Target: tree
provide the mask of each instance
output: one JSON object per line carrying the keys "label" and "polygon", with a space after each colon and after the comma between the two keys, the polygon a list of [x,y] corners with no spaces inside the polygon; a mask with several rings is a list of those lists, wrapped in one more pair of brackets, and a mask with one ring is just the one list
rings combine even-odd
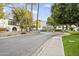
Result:
{"label": "tree", "polygon": [[[30,5],[30,9],[33,17],[33,6],[34,5],[36,5],[36,3],[26,3],[25,5],[27,10],[27,6]],[[32,22],[29,24],[29,33],[32,29],[33,25],[33,18],[32,16],[30,21]]]}
{"label": "tree", "polygon": [[3,3],[0,3],[0,18],[4,18],[4,12],[3,11],[4,7]]}
{"label": "tree", "polygon": [[[30,9],[32,13],[32,17],[33,15],[33,5],[36,5],[36,3],[26,3],[26,5],[30,5]],[[32,22],[30,26],[29,25],[29,30],[32,30],[33,24],[33,16],[32,18]]]}
{"label": "tree", "polygon": [[14,20],[12,21],[15,21],[17,25],[19,25],[21,29],[21,31],[28,31],[28,29],[27,29],[29,25],[30,23],[31,25],[31,21],[30,21],[32,17],[32,15],[30,11],[26,10],[27,9],[23,6],[24,7],[16,7],[16,8],[12,10],[13,14],[13,16]]}
{"label": "tree", "polygon": [[53,26],[54,30],[56,30],[57,25],[58,25],[52,17],[51,16],[47,18],[47,25]]}
{"label": "tree", "polygon": [[[31,28],[32,22],[32,12],[28,11],[27,9],[28,3],[26,4],[24,4],[20,7],[19,7],[15,4],[7,3],[9,4],[5,4],[5,6],[11,8],[12,10],[14,20],[12,21],[15,25],[15,23],[21,27],[21,30],[25,28],[26,28],[27,32],[29,29],[27,28]],[[25,21],[25,22],[24,23],[24,21]],[[21,26],[21,24],[22,24],[22,25]],[[27,24],[27,25],[26,26],[26,24]],[[24,29],[24,31],[25,31],[25,30]]]}
{"label": "tree", "polygon": [[71,3],[72,4],[65,3],[61,3],[63,4],[54,4],[51,9],[51,13],[52,13],[51,17],[56,20],[55,21],[55,22],[62,25],[68,25],[66,24],[70,25],[74,24],[75,26],[75,23],[79,22],[78,18],[79,20],[78,16],[79,18],[79,12],[78,14],[79,10],[79,6],[78,8],[79,4],[75,4]]}
{"label": "tree", "polygon": [[51,9],[52,15],[51,17],[55,19],[56,22],[60,24],[64,24],[64,20],[65,10],[64,12],[65,8],[64,4],[54,4],[54,7],[53,5]]}
{"label": "tree", "polygon": [[[31,7],[32,17],[33,15],[33,5],[36,5],[36,3],[30,3]],[[32,30],[33,24],[33,16],[32,18],[32,24],[30,30]]]}

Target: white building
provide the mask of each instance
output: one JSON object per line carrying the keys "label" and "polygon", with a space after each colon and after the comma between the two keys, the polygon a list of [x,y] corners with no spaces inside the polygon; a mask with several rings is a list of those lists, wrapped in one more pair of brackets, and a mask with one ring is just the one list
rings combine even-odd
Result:
{"label": "white building", "polygon": [[10,31],[17,30],[15,31],[20,31],[20,28],[18,26],[10,24],[8,23],[12,20],[6,19],[0,19],[0,28],[6,28],[6,30],[12,32]]}
{"label": "white building", "polygon": [[39,30],[41,30],[47,27],[46,22],[47,21],[41,20],[40,21],[40,26]]}

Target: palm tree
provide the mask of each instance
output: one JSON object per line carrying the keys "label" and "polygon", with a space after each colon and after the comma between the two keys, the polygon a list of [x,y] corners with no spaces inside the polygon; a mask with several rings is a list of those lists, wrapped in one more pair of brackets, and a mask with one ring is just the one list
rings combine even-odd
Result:
{"label": "palm tree", "polygon": [[36,5],[36,3],[26,3],[26,8],[28,4],[29,6],[30,4],[30,9],[32,14],[32,18],[31,21],[30,19],[31,23],[29,23],[28,28],[29,26],[29,31],[32,30],[33,22],[33,5]]}
{"label": "palm tree", "polygon": [[32,30],[33,22],[33,5],[36,5],[36,3],[30,3],[32,15],[32,21],[30,30]]}
{"label": "palm tree", "polygon": [[36,29],[38,32],[38,24],[39,12],[39,4],[38,2],[37,11],[37,20]]}
{"label": "palm tree", "polygon": [[33,3],[30,3],[32,15],[31,23],[29,29],[30,32],[32,30],[33,22]]}

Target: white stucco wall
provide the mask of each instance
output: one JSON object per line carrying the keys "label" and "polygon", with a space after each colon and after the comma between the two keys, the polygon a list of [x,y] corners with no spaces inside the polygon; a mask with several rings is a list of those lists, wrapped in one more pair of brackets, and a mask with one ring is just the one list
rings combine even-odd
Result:
{"label": "white stucco wall", "polygon": [[2,28],[6,28],[8,25],[8,19],[0,19],[0,27]]}
{"label": "white stucco wall", "polygon": [[41,20],[40,22],[40,26],[39,30],[42,30],[44,26],[45,28],[46,26],[46,21]]}
{"label": "white stucco wall", "polygon": [[20,32],[20,28],[18,26],[14,25],[8,25],[8,23],[9,19],[0,19],[0,28],[5,28],[11,32],[13,27],[16,27],[18,32],[19,30]]}

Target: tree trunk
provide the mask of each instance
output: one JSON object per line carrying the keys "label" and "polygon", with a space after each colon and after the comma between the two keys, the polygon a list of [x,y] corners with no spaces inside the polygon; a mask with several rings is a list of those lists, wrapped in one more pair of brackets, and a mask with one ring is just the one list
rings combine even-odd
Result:
{"label": "tree trunk", "polygon": [[32,31],[33,21],[33,4],[31,4],[31,6],[32,18],[29,29],[29,31]]}
{"label": "tree trunk", "polygon": [[54,27],[54,31],[55,31],[57,26],[52,26]]}
{"label": "tree trunk", "polygon": [[68,30],[68,24],[66,24],[66,28],[64,29]]}
{"label": "tree trunk", "polygon": [[69,29],[71,32],[71,25],[69,25]]}
{"label": "tree trunk", "polygon": [[21,27],[21,31],[22,33],[22,29]]}
{"label": "tree trunk", "polygon": [[62,31],[64,31],[64,25],[62,25]]}

